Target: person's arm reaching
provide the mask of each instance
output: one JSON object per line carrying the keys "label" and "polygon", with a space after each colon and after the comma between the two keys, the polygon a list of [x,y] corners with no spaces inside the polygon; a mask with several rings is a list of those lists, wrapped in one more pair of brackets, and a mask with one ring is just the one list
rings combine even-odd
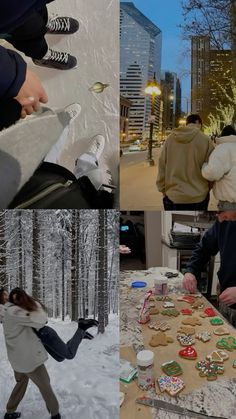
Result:
{"label": "person's arm reaching", "polygon": [[193,252],[191,257],[187,265],[187,271],[184,276],[183,281],[183,286],[187,291],[192,292],[196,292],[197,288],[197,280],[200,276],[201,272],[205,266],[212,256],[214,256],[218,253],[219,249],[218,242],[218,236],[217,232],[218,232],[219,223],[215,222],[213,226],[205,233],[201,241],[197,245]]}

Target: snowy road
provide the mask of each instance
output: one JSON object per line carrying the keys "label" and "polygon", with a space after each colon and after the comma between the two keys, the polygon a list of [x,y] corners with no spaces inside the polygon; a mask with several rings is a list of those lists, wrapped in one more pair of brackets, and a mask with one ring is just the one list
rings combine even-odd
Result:
{"label": "snowy road", "polygon": [[[74,360],[58,363],[50,357],[46,364],[51,380],[52,386],[58,398],[60,406],[60,411],[63,419],[118,419],[119,413],[119,347],[118,316],[111,316],[109,324],[104,335],[96,335],[92,341],[83,340],[80,346],[77,354]],[[0,324],[0,417],[4,416],[4,408],[14,384],[13,372],[7,358],[2,327]],[[49,416],[46,410],[44,402],[36,387],[31,382],[26,394],[18,409],[22,412],[22,419],[48,419]],[[69,340],[76,329],[76,324],[69,321],[64,323],[56,320],[51,320],[49,323],[65,341]],[[90,329],[92,334],[96,334],[96,329]]]}

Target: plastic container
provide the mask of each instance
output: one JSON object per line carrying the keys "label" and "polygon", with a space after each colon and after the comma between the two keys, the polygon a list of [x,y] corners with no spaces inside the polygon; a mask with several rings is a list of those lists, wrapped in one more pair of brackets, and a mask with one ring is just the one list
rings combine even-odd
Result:
{"label": "plastic container", "polygon": [[153,387],[154,385],[154,354],[152,351],[148,350],[142,350],[144,351],[140,351],[137,355],[137,359],[138,381],[138,386],[143,390],[147,390]]}
{"label": "plastic container", "polygon": [[154,294],[157,295],[167,295],[168,293],[168,279],[163,277],[159,278],[155,278],[154,283]]}

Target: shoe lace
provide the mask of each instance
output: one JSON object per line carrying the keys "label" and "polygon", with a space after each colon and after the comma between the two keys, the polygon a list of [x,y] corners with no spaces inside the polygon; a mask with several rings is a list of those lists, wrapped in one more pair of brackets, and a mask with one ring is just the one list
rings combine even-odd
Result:
{"label": "shoe lace", "polygon": [[68,17],[53,17],[49,19],[47,26],[48,29],[52,31],[69,31],[70,29],[70,21]]}
{"label": "shoe lace", "polygon": [[48,59],[53,60],[51,61],[56,61],[60,63],[64,63],[63,62],[67,63],[68,61],[68,53],[64,52],[56,51],[50,49],[50,55]]}

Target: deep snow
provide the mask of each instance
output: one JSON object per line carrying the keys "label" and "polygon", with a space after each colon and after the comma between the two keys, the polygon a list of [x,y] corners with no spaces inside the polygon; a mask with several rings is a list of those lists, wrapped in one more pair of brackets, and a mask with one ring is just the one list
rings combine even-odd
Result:
{"label": "deep snow", "polygon": [[[92,340],[83,340],[78,350],[76,357],[72,360],[59,363],[54,360],[50,356],[46,364],[51,380],[52,386],[58,398],[60,406],[60,411],[63,419],[67,418],[72,419],[118,419],[119,413],[119,326],[118,316],[110,316],[109,322],[104,335],[96,335],[96,328],[90,329],[91,333],[96,337]],[[3,417],[6,403],[15,383],[12,370],[7,358],[2,325],[0,325],[0,417]],[[38,390],[33,383],[30,383],[25,396],[18,409],[22,412],[22,419],[48,419],[49,417],[43,400]],[[68,321],[64,322],[57,320],[51,319],[48,324],[55,329],[59,335],[64,341],[68,341],[71,337],[76,329],[76,323]]]}

